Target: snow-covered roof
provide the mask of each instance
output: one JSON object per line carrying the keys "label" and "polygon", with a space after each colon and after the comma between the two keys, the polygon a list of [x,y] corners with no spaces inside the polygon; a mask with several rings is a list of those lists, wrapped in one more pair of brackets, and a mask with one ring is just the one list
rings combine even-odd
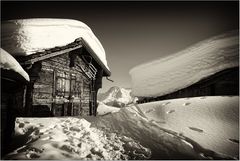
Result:
{"label": "snow-covered roof", "polygon": [[[15,59],[15,58],[8,53],[4,50],[1,47],[0,51],[1,49],[0,58],[0,68],[5,70],[7,71],[11,71],[15,72],[16,76],[15,78],[12,74],[14,73],[8,73],[11,74],[7,76],[8,78],[12,78],[12,76],[14,80],[18,80],[18,77],[20,77],[20,81],[23,77],[25,81],[30,81],[29,76],[24,70],[21,66]],[[1,75],[1,77],[5,77],[4,75]]]}
{"label": "snow-covered roof", "polygon": [[209,39],[200,42],[186,49],[164,58],[162,58],[137,66],[130,70],[130,74],[132,79],[133,93],[136,96],[149,97],[160,96],[174,92],[187,87],[205,78],[223,70],[226,69],[239,66],[239,40],[238,31],[232,31],[221,35],[213,37]]}
{"label": "snow-covered roof", "polygon": [[61,47],[71,43],[80,37],[83,41],[83,44],[90,52],[94,58],[96,58],[106,71],[106,73],[111,74],[107,63],[105,51],[103,47],[100,42],[88,26],[82,22],[76,20],[64,19],[34,18],[36,19],[27,19],[11,20],[2,22],[1,27],[1,32],[2,48],[4,49],[14,56],[25,56],[29,55],[49,49],[56,47]]}

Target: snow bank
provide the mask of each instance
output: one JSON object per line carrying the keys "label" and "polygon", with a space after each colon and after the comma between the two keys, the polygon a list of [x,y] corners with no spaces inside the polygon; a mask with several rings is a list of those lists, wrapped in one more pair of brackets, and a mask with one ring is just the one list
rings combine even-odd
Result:
{"label": "snow bank", "polygon": [[152,150],[152,159],[220,159],[239,158],[239,106],[239,97],[225,97],[217,96],[215,97],[201,97],[178,99],[169,100],[143,104],[125,108],[122,108],[119,112],[101,117],[93,123],[94,127],[103,128],[128,136],[137,140],[144,146]]}
{"label": "snow bank", "polygon": [[[0,51],[1,51],[0,56],[0,68],[9,71],[7,70],[12,71],[13,71],[20,75],[22,77],[27,81],[29,81],[30,80],[28,75],[21,66],[15,59],[15,58],[11,56],[11,55],[1,48]],[[9,77],[11,77],[10,75]]]}
{"label": "snow bank", "polygon": [[99,102],[98,105],[97,111],[97,115],[106,115],[106,114],[118,112],[120,109],[120,108],[109,106],[108,106],[101,102]]}
{"label": "snow bank", "polygon": [[109,70],[104,49],[99,41],[88,26],[80,21],[67,19],[52,19],[40,18],[38,19],[29,19],[13,20],[2,22],[1,27],[1,33],[2,47],[14,56],[19,55],[29,55],[34,53],[43,51],[51,48],[64,46],[75,41],[78,38],[82,38],[84,45],[89,48],[94,52],[90,54],[95,54],[100,60],[108,70]]}
{"label": "snow bank", "polygon": [[133,93],[136,96],[140,96],[144,97],[149,96],[159,96],[171,93],[176,91],[187,87],[201,80],[202,79],[214,74],[225,69],[239,66],[239,41],[238,32],[233,31],[228,33],[205,40],[175,54],[168,57],[162,58],[136,67],[130,70],[130,74],[132,79]]}

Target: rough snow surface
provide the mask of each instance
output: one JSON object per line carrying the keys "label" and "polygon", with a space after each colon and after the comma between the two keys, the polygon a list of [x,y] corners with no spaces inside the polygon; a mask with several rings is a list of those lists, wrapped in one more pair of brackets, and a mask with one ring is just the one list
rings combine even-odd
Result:
{"label": "rough snow surface", "polygon": [[108,133],[96,128],[90,127],[91,123],[86,120],[82,118],[64,117],[66,118],[17,118],[16,122],[15,135],[15,142],[20,141],[19,140],[23,141],[25,145],[19,147],[8,155],[3,158],[8,159],[21,159],[25,160],[32,159],[51,159],[58,160],[56,159],[73,160],[112,160],[119,159],[117,160],[138,159],[147,159],[151,157],[151,151],[129,137],[110,132]]}
{"label": "rough snow surface", "polygon": [[76,20],[64,19],[54,19],[40,18],[38,19],[27,19],[13,20],[2,22],[1,27],[1,44],[4,49],[13,55],[29,55],[34,53],[43,51],[51,48],[64,46],[73,42],[78,38],[82,38],[84,44],[91,49],[94,53],[102,62],[109,71],[106,58],[105,51],[100,42],[96,37],[92,31],[87,25],[82,22]]}
{"label": "rough snow surface", "polygon": [[104,127],[112,131],[126,135],[137,140],[144,146],[151,149],[152,153],[152,159],[220,159],[239,158],[239,96],[229,97],[215,96],[217,97],[200,97],[179,99],[175,99],[137,105],[121,109],[119,112],[104,116],[94,122],[95,127]]}
{"label": "rough snow surface", "polygon": [[213,97],[200,97],[177,99],[168,100],[131,106],[122,108],[117,112],[102,116],[95,117],[87,116],[83,118],[70,117],[50,118],[17,118],[14,144],[20,141],[24,142],[18,148],[6,156],[5,159],[86,159],[94,160],[99,159],[109,160],[120,159],[193,159],[239,159],[239,106],[239,96],[229,97],[215,96]]}
{"label": "rough snow surface", "polygon": [[1,48],[0,51],[1,51],[0,56],[0,68],[7,70],[11,70],[17,73],[23,77],[26,81],[29,81],[29,76],[24,70],[21,66],[15,59],[15,58],[11,56],[11,55]]}
{"label": "rough snow surface", "polygon": [[116,107],[110,106],[108,106],[101,102],[98,102],[97,115],[105,115],[111,113],[117,112],[121,109]]}
{"label": "rough snow surface", "polygon": [[179,52],[168,57],[162,58],[136,67],[129,71],[132,79],[132,83],[133,93],[136,96],[140,96],[144,97],[149,96],[159,96],[171,93],[189,86],[201,80],[202,79],[212,75],[225,69],[239,66],[239,39],[237,31],[233,31],[222,35],[211,38],[196,44],[186,49]]}

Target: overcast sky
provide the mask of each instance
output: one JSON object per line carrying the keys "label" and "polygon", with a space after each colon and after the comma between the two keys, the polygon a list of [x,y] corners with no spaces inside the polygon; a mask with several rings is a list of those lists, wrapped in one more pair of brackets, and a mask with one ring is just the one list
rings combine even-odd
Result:
{"label": "overcast sky", "polygon": [[114,83],[108,81],[104,78],[102,91],[106,91],[111,86],[131,87],[131,79],[129,75],[129,70],[139,64],[172,54],[206,38],[223,33],[223,32],[239,28],[238,23],[239,6],[238,1],[222,2],[208,2],[204,1],[200,2],[50,2],[2,2],[1,7],[1,14],[2,20],[22,18],[63,18],[76,19],[82,21],[88,25],[99,39],[105,49],[109,66],[112,73],[111,79],[113,79]]}

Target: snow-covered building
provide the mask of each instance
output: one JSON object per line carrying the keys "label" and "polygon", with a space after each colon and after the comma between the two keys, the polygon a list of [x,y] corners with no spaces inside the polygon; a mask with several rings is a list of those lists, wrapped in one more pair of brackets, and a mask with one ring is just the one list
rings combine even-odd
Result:
{"label": "snow-covered building", "polygon": [[150,101],[184,97],[224,95],[239,95],[239,32],[238,31],[231,31],[226,33],[200,42],[172,55],[137,66],[130,70],[130,74],[132,79],[133,94],[139,98],[139,102],[146,102]]}
{"label": "snow-covered building", "polygon": [[29,82],[29,77],[28,75],[17,61],[17,60],[4,50],[1,47],[0,57],[1,79],[1,141],[1,154],[5,154],[7,146],[10,139],[11,139],[11,135],[14,130],[15,120],[16,116],[20,113],[21,109],[17,107],[22,106],[19,104],[15,105],[16,100],[19,98],[21,91],[25,85]]}
{"label": "snow-covered building", "polygon": [[4,49],[17,59],[17,60],[29,75],[30,81],[23,89],[21,92],[21,96],[17,101],[18,104],[22,104],[26,116],[60,116],[87,115],[85,114],[96,115],[97,101],[97,95],[98,89],[102,87],[102,77],[111,75],[111,73],[108,66],[104,49],[99,41],[87,25],[77,20],[61,19],[47,19],[41,18],[37,19],[32,19],[10,20],[1,23],[1,43],[3,49]]}

